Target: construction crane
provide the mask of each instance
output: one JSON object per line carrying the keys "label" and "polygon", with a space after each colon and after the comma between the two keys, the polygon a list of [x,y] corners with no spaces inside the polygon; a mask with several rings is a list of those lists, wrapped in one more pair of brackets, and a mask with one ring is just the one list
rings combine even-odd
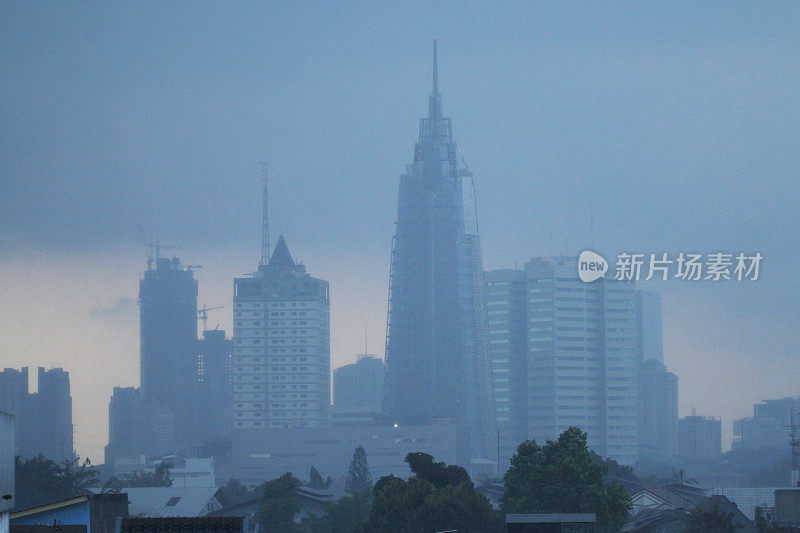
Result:
{"label": "construction crane", "polygon": [[223,309],[225,306],[219,306],[208,308],[205,304],[200,308],[199,308],[197,313],[198,319],[202,320],[203,324],[203,331],[207,331],[207,326],[208,312],[214,310]]}
{"label": "construction crane", "polygon": [[187,265],[183,267],[183,270],[188,271],[192,271],[196,269],[202,269],[202,265]]}

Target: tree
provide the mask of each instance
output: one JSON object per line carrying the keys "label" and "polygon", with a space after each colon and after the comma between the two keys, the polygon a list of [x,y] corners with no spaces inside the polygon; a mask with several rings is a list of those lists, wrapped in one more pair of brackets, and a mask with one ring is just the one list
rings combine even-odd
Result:
{"label": "tree", "polygon": [[729,533],[734,532],[742,527],[742,523],[734,525],[734,514],[721,510],[718,505],[714,505],[706,508],[699,507],[690,512],[687,522],[687,526],[686,531],[691,532],[716,533]]}
{"label": "tree", "polygon": [[349,533],[360,531],[368,519],[371,505],[371,494],[367,492],[361,492],[353,495],[347,495],[332,503],[326,503],[324,516],[311,518],[307,524],[309,530],[314,533]]}
{"label": "tree", "polygon": [[120,492],[123,488],[136,487],[168,487],[172,486],[172,479],[169,473],[169,469],[174,465],[162,462],[157,465],[153,472],[145,471],[138,471],[118,477],[112,477],[104,484],[102,492]]}
{"label": "tree", "polygon": [[312,464],[309,474],[309,481],[307,486],[313,489],[319,490],[322,489],[326,489],[330,487],[332,483],[332,479],[329,475],[324,481],[321,475]]}
{"label": "tree", "polygon": [[408,453],[405,459],[414,474],[419,478],[427,480],[437,487],[443,487],[449,485],[455,486],[471,479],[464,468],[456,465],[447,465],[443,462],[434,462],[431,455],[420,452]]}
{"label": "tree", "polygon": [[70,460],[64,460],[58,463],[41,455],[25,460],[18,456],[15,459],[15,493],[16,497],[15,508],[19,510],[38,506],[82,495],[98,483],[98,476],[90,461],[86,458],[82,461],[78,458]]}
{"label": "tree", "polygon": [[485,497],[475,490],[474,485],[462,467],[450,467],[442,463],[434,463],[433,458],[424,454],[409,454],[406,459],[415,474],[408,481],[392,476],[382,477],[373,488],[373,500],[368,521],[363,530],[369,532],[395,531],[418,532],[453,530],[461,532],[485,532],[502,531],[502,523],[499,516]]}
{"label": "tree", "polygon": [[345,490],[351,494],[356,494],[360,492],[368,492],[372,487],[372,479],[367,462],[366,453],[362,446],[358,446],[355,450],[353,456],[346,479]]}
{"label": "tree", "polygon": [[301,482],[290,473],[286,472],[278,478],[263,483],[257,488],[256,493],[261,495],[261,501],[255,518],[259,526],[259,530],[266,532],[285,533],[297,530],[293,517],[300,511],[300,503],[296,492]]}
{"label": "tree", "polygon": [[237,479],[229,479],[225,485],[219,489],[215,497],[219,500],[223,507],[239,504],[252,498],[253,494],[250,490]]}
{"label": "tree", "polygon": [[511,466],[504,478],[506,491],[501,500],[502,510],[506,513],[596,513],[600,531],[619,531],[627,521],[630,504],[629,496],[618,482],[605,482],[608,466],[593,459],[587,444],[587,434],[572,426],[558,437],[557,441],[549,441],[543,446],[537,445],[535,441],[526,441],[519,445],[517,452],[511,459]]}

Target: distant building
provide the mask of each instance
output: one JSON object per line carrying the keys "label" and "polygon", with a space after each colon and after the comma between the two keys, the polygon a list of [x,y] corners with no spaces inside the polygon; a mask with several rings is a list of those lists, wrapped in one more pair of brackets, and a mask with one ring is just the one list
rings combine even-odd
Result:
{"label": "distant building", "polygon": [[9,513],[15,506],[15,439],[14,416],[0,411],[0,533],[7,533],[9,529]]}
{"label": "distant building", "polygon": [[748,449],[771,448],[786,450],[788,446],[791,426],[793,420],[796,425],[800,425],[800,398],[785,397],[781,399],[767,400],[753,406],[754,415],[733,421],[733,439],[732,449]]}
{"label": "distant building", "polygon": [[269,261],[250,277],[234,279],[234,329],[232,363],[233,391],[233,425],[235,430],[296,427],[324,428],[330,426],[330,327],[328,282],[308,275],[303,265],[294,262],[282,235]]}
{"label": "distant building", "polygon": [[171,410],[175,418],[175,430],[176,440],[181,447],[202,444],[203,434],[196,407],[197,363],[197,301],[198,285],[190,268],[181,266],[179,258],[167,259],[156,256],[154,269],[151,261],[140,282],[139,300],[140,304],[140,362],[142,399],[149,405],[161,405]]}
{"label": "distant building", "polygon": [[692,415],[679,419],[679,445],[678,456],[693,461],[702,461],[714,458],[721,454],[721,423],[719,419]]}
{"label": "distant building", "polygon": [[28,383],[29,376],[27,367],[20,370],[6,369],[0,374],[0,411],[15,415],[16,441],[16,453],[24,457],[32,457],[41,454],[50,459],[57,461],[75,458],[72,419],[72,399],[70,393],[69,373],[60,368],[46,370],[42,367],[38,367],[38,393],[29,393]]}
{"label": "distant building", "polygon": [[373,424],[379,421],[382,407],[385,367],[382,360],[370,355],[362,355],[356,363],[341,366],[333,371],[333,393],[334,399],[332,417],[332,422],[336,424]]}
{"label": "distant building", "polygon": [[661,297],[659,292],[638,290],[636,294],[636,318],[638,326],[637,331],[637,346],[642,361],[655,360],[663,364],[663,335]]}
{"label": "distant building", "polygon": [[232,341],[226,337],[224,330],[215,329],[203,331],[203,337],[198,344],[198,364],[197,405],[202,406],[203,414],[203,431],[207,440],[219,437],[228,437],[232,428],[232,411],[233,393],[231,367]]}
{"label": "distant building", "polygon": [[126,465],[138,464],[140,457],[161,456],[175,452],[178,447],[175,432],[175,417],[172,410],[157,402],[145,399],[140,389],[131,387],[115,387],[109,405],[109,442],[105,449],[105,464],[109,466],[114,475],[126,470]]}
{"label": "distant building", "polygon": [[488,344],[489,356],[492,362],[492,380],[495,416],[499,434],[500,458],[504,470],[519,444],[529,438],[528,425],[529,394],[528,371],[529,364],[528,339],[528,286],[525,270],[494,270],[485,273],[488,328]]}
{"label": "distant building", "polygon": [[631,284],[609,280],[584,283],[577,278],[576,258],[535,258],[525,265],[524,271],[494,271],[486,273],[488,332],[496,417],[500,432],[501,462],[505,462],[522,439],[533,438],[540,442],[555,438],[571,426],[577,426],[588,433],[590,448],[623,464],[631,464],[637,459],[637,358],[636,292]]}
{"label": "distant building", "polygon": [[389,423],[420,425],[441,419],[452,419],[459,427],[459,463],[468,466],[471,460],[482,461],[494,456],[494,439],[489,360],[486,349],[482,255],[479,239],[472,174],[458,157],[450,119],[443,115],[434,43],[433,87],[429,98],[428,115],[421,120],[412,162],[400,178],[396,229],[392,244],[386,350],[386,391],[384,401],[384,420]]}
{"label": "distant building", "polygon": [[678,377],[669,371],[656,357],[639,362],[638,389],[638,406],[639,414],[638,423],[639,457],[644,458],[668,458],[676,456],[678,452]]}

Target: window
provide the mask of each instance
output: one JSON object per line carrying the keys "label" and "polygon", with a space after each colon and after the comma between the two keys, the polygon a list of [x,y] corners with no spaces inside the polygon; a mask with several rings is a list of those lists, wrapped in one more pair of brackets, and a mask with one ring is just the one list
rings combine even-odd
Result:
{"label": "window", "polygon": [[182,498],[179,496],[174,496],[176,497],[171,497],[165,505],[165,506],[170,507],[176,506],[179,501]]}

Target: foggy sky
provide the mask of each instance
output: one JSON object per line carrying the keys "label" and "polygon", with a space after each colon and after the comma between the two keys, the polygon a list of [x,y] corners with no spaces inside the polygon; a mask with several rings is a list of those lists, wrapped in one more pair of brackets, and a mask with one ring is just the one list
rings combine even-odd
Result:
{"label": "foggy sky", "polygon": [[761,399],[800,394],[799,233],[797,215],[800,198],[800,9],[797,4],[668,6],[425,3],[322,6],[315,4],[75,4],[7,2],[0,9],[0,366],[62,366],[71,373],[78,452],[100,463],[107,438],[107,404],[113,385],[138,385],[138,280],[146,264],[144,241],[182,246],[170,251],[189,264],[202,264],[199,302],[227,308],[209,314],[209,324],[231,329],[232,277],[255,270],[260,252],[259,161],[268,161],[273,241],[283,232],[295,258],[304,261],[310,274],[330,280],[333,367],[352,361],[363,348],[366,321],[371,351],[383,355],[389,256],[400,174],[412,158],[419,118],[425,115],[430,83],[430,42],[439,38],[440,88],[460,151],[475,176],[485,267],[520,266],[532,256],[579,252],[589,245],[611,258],[618,252],[762,252],[762,278],[756,282],[640,283],[663,292],[665,363],[680,379],[680,411],[723,417],[723,431]]}

